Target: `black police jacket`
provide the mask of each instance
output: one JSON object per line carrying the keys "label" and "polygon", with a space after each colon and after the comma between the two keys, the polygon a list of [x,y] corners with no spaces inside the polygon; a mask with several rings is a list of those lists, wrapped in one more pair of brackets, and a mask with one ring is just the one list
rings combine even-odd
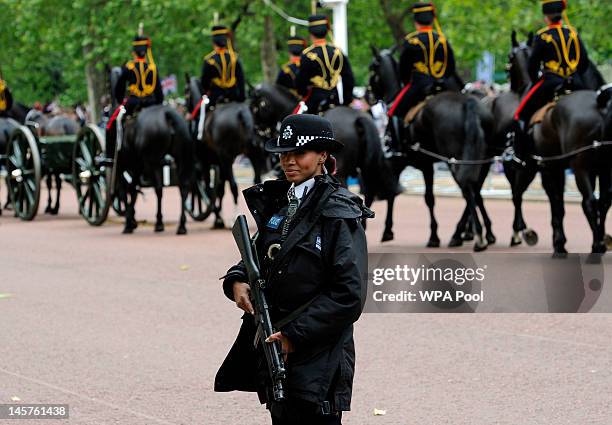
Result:
{"label": "black police jacket", "polygon": [[[309,304],[295,319],[281,328],[281,332],[287,336],[294,345],[295,351],[289,354],[287,362],[288,376],[286,385],[288,396],[316,403],[329,402],[339,411],[350,410],[355,358],[353,335],[353,323],[359,318],[365,302],[367,275],[367,245],[361,219],[373,217],[373,213],[363,205],[361,199],[344,188],[331,175],[318,176],[312,191],[302,202],[292,222],[296,224],[290,231],[281,249],[272,261],[266,258],[266,243],[274,242],[273,227],[282,227],[282,220],[278,220],[278,213],[286,210],[287,192],[291,184],[285,180],[270,181],[244,190],[244,197],[257,225],[259,233],[257,243],[258,255],[268,287],[266,292],[273,322],[281,320],[305,304]],[[257,391],[262,403],[267,402],[269,383],[263,351],[253,348],[255,325],[252,315],[244,314],[242,325],[237,338],[216,376],[215,391]],[[233,284],[237,281],[247,282],[244,266],[240,263],[228,270],[222,286],[227,297],[233,300]]]}

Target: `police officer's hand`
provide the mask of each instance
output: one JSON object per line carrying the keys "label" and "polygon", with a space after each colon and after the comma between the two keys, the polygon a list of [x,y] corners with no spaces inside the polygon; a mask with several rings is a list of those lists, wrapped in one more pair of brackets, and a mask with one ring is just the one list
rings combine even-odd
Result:
{"label": "police officer's hand", "polygon": [[276,332],[266,339],[265,343],[266,342],[270,343],[276,341],[281,341],[281,348],[285,363],[287,360],[288,354],[294,352],[294,348],[293,345],[286,335],[284,335],[280,332]]}
{"label": "police officer's hand", "polygon": [[234,300],[239,308],[250,314],[254,315],[254,310],[252,305],[250,301],[250,287],[247,283],[241,282],[235,282],[233,285],[233,290]]}

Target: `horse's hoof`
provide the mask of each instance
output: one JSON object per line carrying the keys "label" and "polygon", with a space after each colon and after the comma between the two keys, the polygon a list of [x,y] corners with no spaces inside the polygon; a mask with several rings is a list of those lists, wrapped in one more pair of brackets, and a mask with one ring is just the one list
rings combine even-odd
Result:
{"label": "horse's hoof", "polygon": [[474,245],[474,252],[480,252],[484,251],[488,248],[488,244],[483,241],[484,242],[476,242]]}
{"label": "horse's hoof", "polygon": [[448,247],[452,247],[451,248],[455,247],[459,247],[463,245],[463,240],[459,237],[452,237],[448,245]]}
{"label": "horse's hoof", "polygon": [[428,242],[426,246],[428,248],[439,248],[440,246],[440,240],[436,238],[431,238]]}
{"label": "horse's hoof", "polygon": [[538,242],[538,234],[532,229],[527,229],[523,231],[522,236],[528,246],[535,246]]}
{"label": "horse's hoof", "polygon": [[490,233],[486,235],[486,239],[488,244],[491,245],[496,243],[496,237],[491,233]]}
{"label": "horse's hoof", "polygon": [[606,244],[602,241],[592,245],[592,253],[595,254],[602,254],[606,253],[607,249],[607,248]]}
{"label": "horse's hoof", "polygon": [[51,208],[50,215],[58,215],[59,209],[60,208],[53,208],[52,210]]}
{"label": "horse's hoof", "polygon": [[186,235],[187,233],[187,231],[185,227],[179,227],[177,230],[176,234],[179,235]]}
{"label": "horse's hoof", "polygon": [[45,214],[51,214],[52,208],[49,206],[47,206],[44,211]]}
{"label": "horse's hoof", "polygon": [[213,227],[215,229],[224,229],[225,227],[223,219],[219,218],[215,219]]}
{"label": "horse's hoof", "polygon": [[164,230],[164,224],[162,223],[156,223],[154,230],[156,232],[163,232]]}
{"label": "horse's hoof", "polygon": [[384,231],[381,240],[381,242],[385,242],[390,241],[394,239],[394,235],[393,231],[386,231],[388,230]]}
{"label": "horse's hoof", "polygon": [[604,238],[604,241],[607,247],[607,249],[612,251],[612,236],[607,234],[606,234]]}
{"label": "horse's hoof", "polygon": [[585,259],[586,264],[601,264],[603,255],[600,253],[592,253],[587,256],[586,261]]}
{"label": "horse's hoof", "polygon": [[134,230],[134,228],[130,227],[125,227],[123,231],[121,232],[124,234],[132,234]]}
{"label": "horse's hoof", "polygon": [[566,259],[568,256],[568,252],[565,250],[561,250],[563,251],[555,251],[552,256],[553,259]]}
{"label": "horse's hoof", "polygon": [[513,235],[511,239],[510,246],[510,247],[514,247],[522,244],[522,239],[517,235]]}
{"label": "horse's hoof", "polygon": [[473,232],[464,232],[462,235],[462,239],[465,241],[472,241],[474,238],[474,236]]}

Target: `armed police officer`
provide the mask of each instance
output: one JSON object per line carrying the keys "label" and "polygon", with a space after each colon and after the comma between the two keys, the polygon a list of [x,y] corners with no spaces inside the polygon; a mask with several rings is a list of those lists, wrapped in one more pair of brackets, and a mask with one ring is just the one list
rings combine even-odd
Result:
{"label": "armed police officer", "polygon": [[296,36],[291,36],[287,41],[287,45],[289,56],[289,61],[282,66],[279,72],[276,80],[276,84],[287,88],[295,95],[297,95],[296,77],[300,68],[301,58],[302,53],[306,46],[306,42],[304,38]]}
{"label": "armed police officer", "polygon": [[255,328],[246,267],[242,262],[231,268],[224,277],[223,288],[226,296],[246,312],[238,337],[216,376],[215,391],[256,391],[262,403],[266,403],[274,425],[340,425],[342,412],[350,409],[355,360],[353,334],[353,323],[359,318],[365,301],[367,272],[367,245],[361,219],[372,217],[373,213],[364,206],[360,198],[347,190],[331,175],[334,165],[331,154],[341,149],[343,144],[335,140],[330,121],[316,115],[290,115],[282,121],[279,138],[266,142],[266,151],[280,154],[280,160],[286,179],[265,182],[244,191],[245,201],[257,225],[258,235],[255,243],[262,275],[266,280],[264,291],[268,301],[271,319],[276,332],[266,342],[280,344],[285,355],[286,380],[284,402],[275,399],[261,343],[254,349]]}
{"label": "armed police officer", "polygon": [[300,68],[296,78],[296,85],[297,91],[303,98],[309,113],[315,114],[336,105],[349,105],[353,99],[354,78],[349,60],[338,47],[328,44],[326,40],[329,29],[329,19],[323,15],[312,15],[308,20],[312,44],[302,52]]}
{"label": "armed police officer", "polygon": [[4,80],[0,76],[0,117],[8,117],[8,114],[11,109],[13,105],[13,98],[8,86]]}
{"label": "armed police officer", "polygon": [[[449,42],[442,32],[438,23],[433,3],[421,3],[413,4],[412,11],[416,31],[408,34],[405,38],[400,58],[399,70],[401,79],[404,86],[393,102],[388,112],[389,120],[388,135],[390,132],[392,150],[399,150],[405,134],[403,120],[410,109],[426,98],[436,83],[443,89],[449,79],[455,75],[455,62],[453,50]],[[436,30],[432,27],[435,22]]]}
{"label": "armed police officer", "polygon": [[[587,52],[577,32],[569,23],[565,14],[566,0],[542,0],[542,10],[547,26],[538,31],[533,42],[533,48],[529,57],[528,70],[531,81],[535,82],[531,88],[523,98],[514,115],[515,125],[514,148],[515,159],[524,166],[533,149],[531,139],[527,133],[530,119],[536,111],[554,99],[556,92],[565,85],[577,87],[572,82],[574,74],[583,72],[589,67],[589,62]],[[567,26],[563,25],[564,14],[566,19]]]}
{"label": "armed police officer", "polygon": [[233,48],[230,29],[221,25],[214,25],[211,33],[212,37],[213,51],[205,56],[201,75],[201,86],[203,93],[207,95],[209,99],[209,108],[220,102],[227,102],[234,101],[241,102],[245,100],[245,93],[243,68],[237,54]]}

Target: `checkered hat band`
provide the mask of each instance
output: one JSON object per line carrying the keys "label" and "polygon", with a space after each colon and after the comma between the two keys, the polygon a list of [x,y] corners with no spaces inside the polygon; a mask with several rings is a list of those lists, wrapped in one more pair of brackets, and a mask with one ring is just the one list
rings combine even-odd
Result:
{"label": "checkered hat band", "polygon": [[297,136],[297,138],[296,147],[305,145],[307,143],[313,140],[318,139],[334,140],[333,138],[318,136]]}

